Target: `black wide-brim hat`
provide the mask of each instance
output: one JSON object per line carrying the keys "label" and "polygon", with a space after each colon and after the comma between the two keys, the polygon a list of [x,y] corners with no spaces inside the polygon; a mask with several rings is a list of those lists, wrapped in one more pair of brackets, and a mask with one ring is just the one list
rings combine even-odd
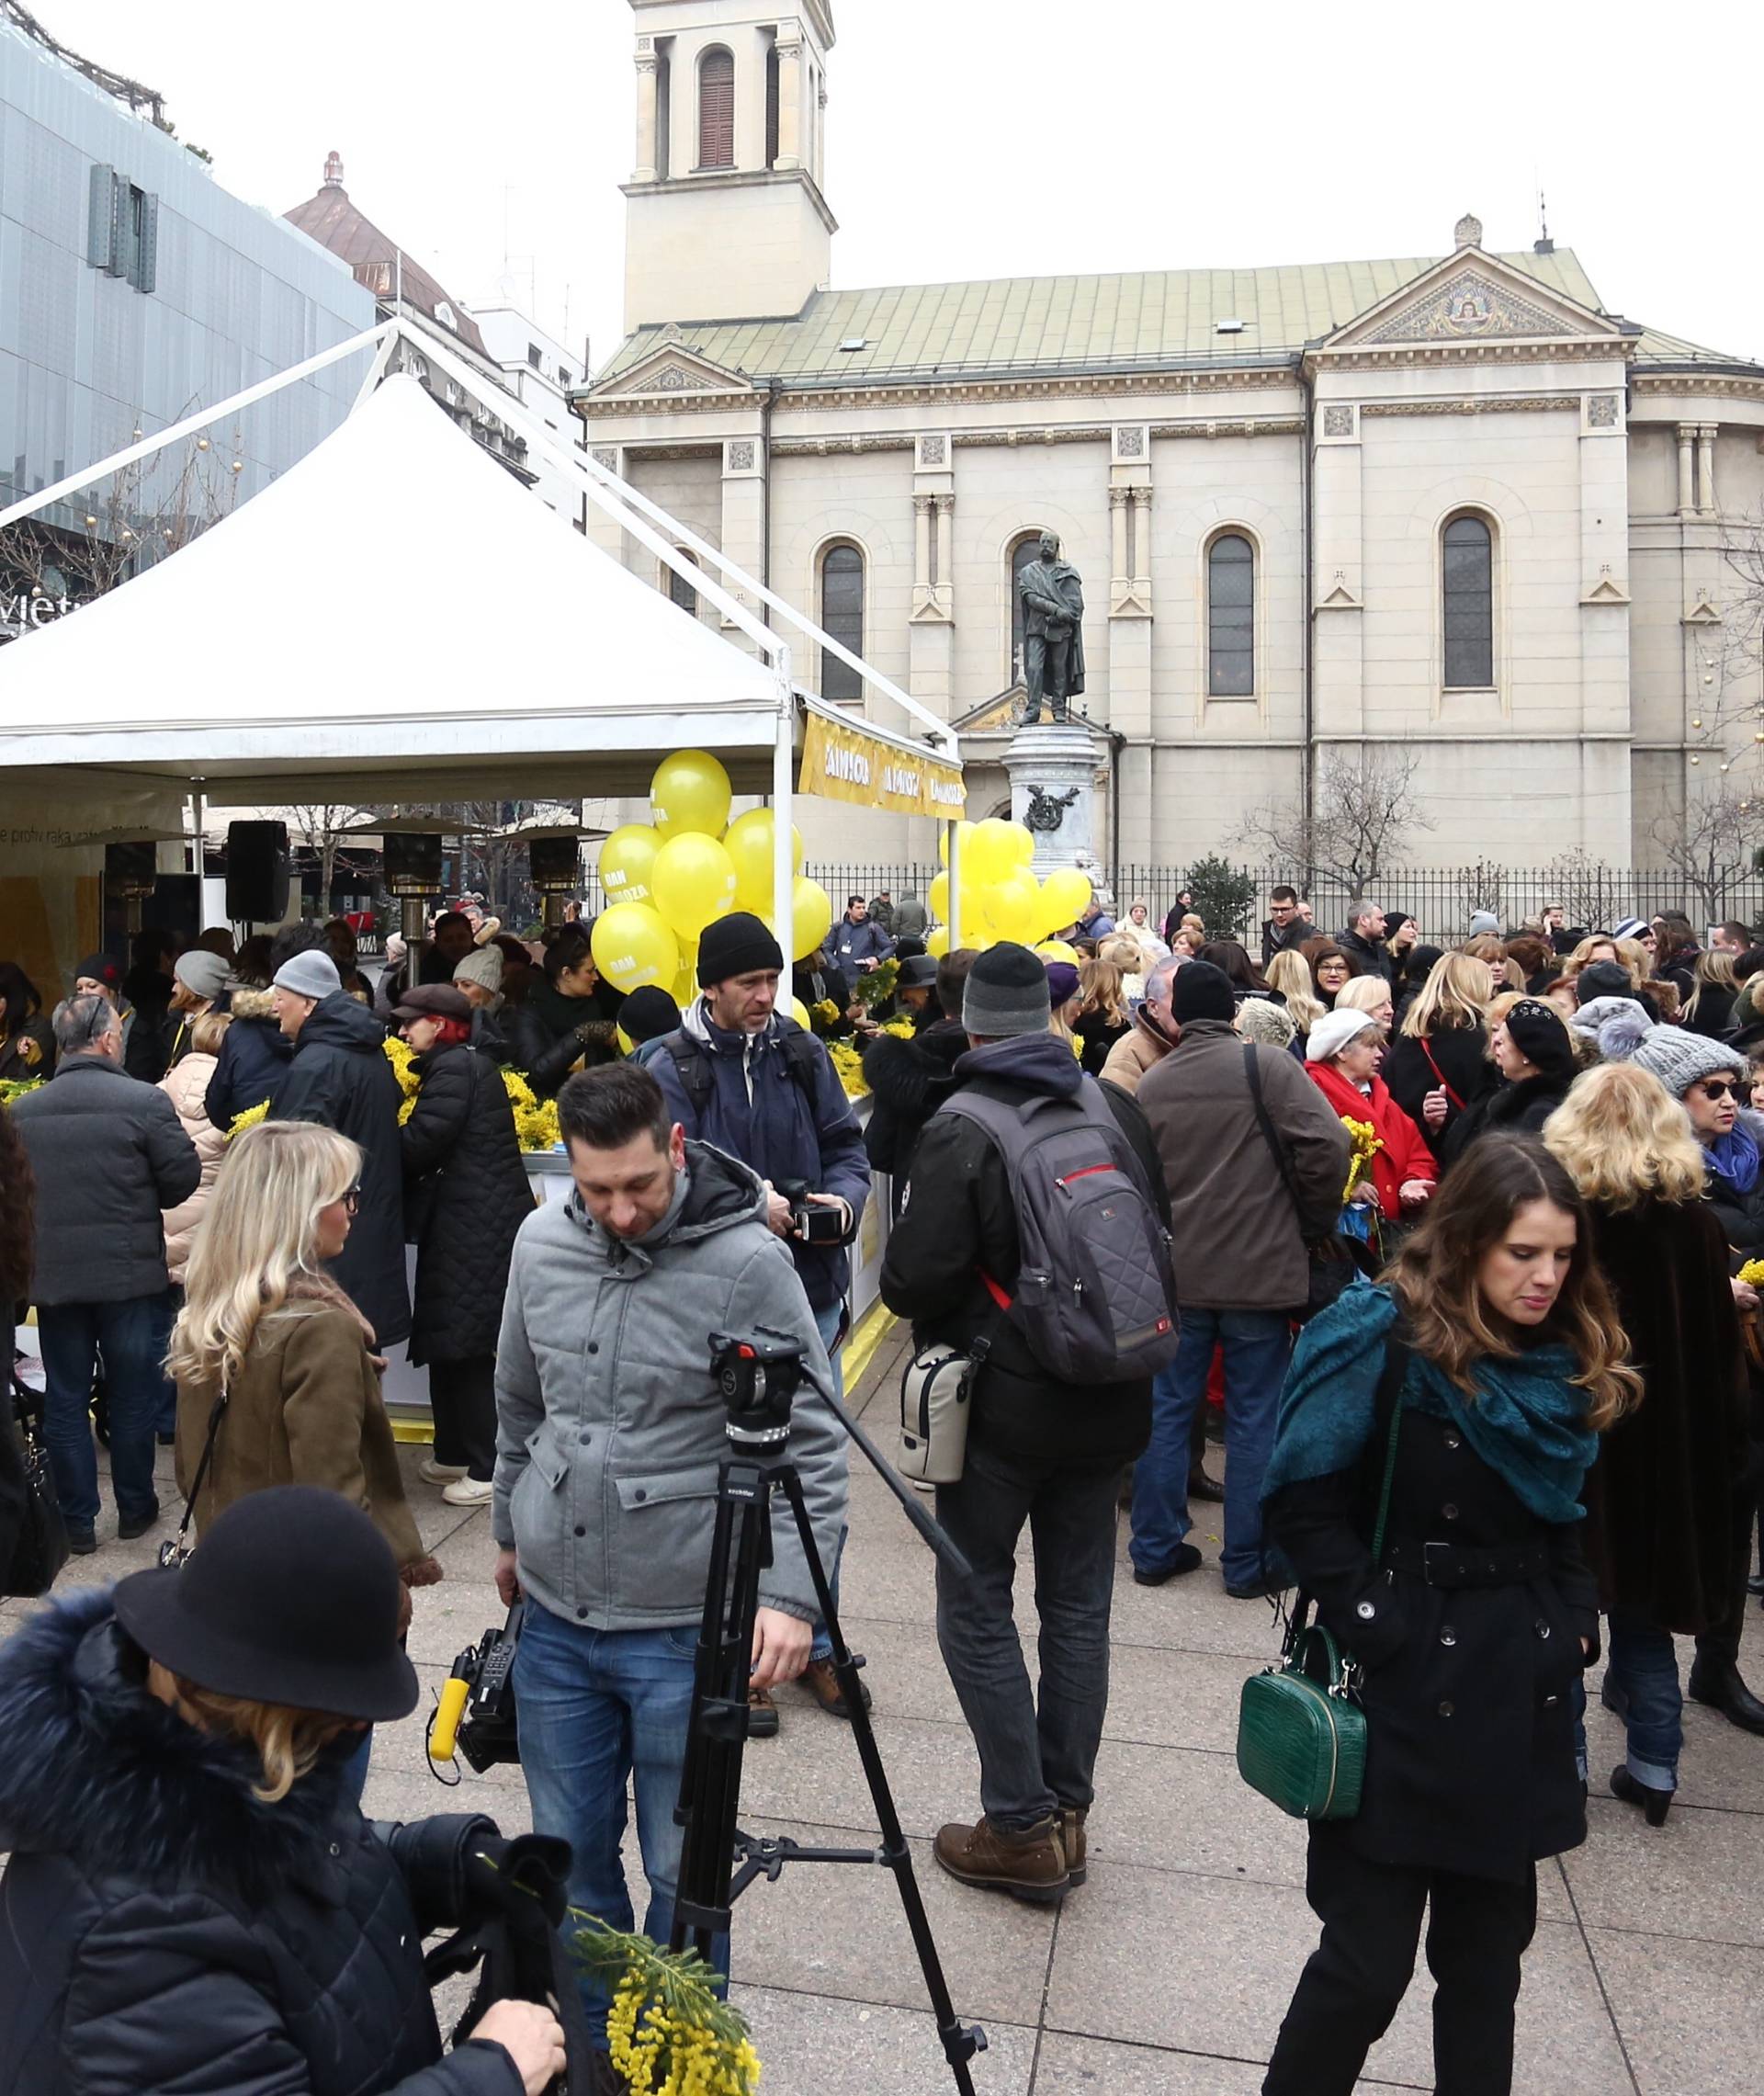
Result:
{"label": "black wide-brim hat", "polygon": [[400,1577],[391,1551],[367,1515],[337,1493],[310,1486],[276,1487],[235,1501],[213,1523],[183,1569],[154,1569],[120,1580],[112,1596],[117,1621],[138,1646],[176,1676],[218,1694],[367,1722],[395,1721],[415,1709],[420,1693],[415,1671],[399,1645]]}

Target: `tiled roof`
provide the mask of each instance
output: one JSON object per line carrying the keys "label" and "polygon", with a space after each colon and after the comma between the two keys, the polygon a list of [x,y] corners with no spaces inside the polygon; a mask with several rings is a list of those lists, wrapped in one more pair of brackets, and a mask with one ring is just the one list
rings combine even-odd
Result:
{"label": "tiled roof", "polygon": [[[476,354],[489,356],[477,323],[438,281],[405,251],[401,257],[397,244],[366,218],[339,183],[327,182],[314,196],[283,214],[288,221],[344,261],[368,288],[381,293],[380,279],[373,273],[375,265],[391,266],[407,303],[434,318],[439,327],[447,327]],[[451,323],[440,318],[436,309],[445,302],[454,315]]]}
{"label": "tiled roof", "polygon": [[[1148,271],[1115,275],[1030,277],[947,284],[822,291],[791,318],[673,323],[642,327],[628,337],[598,380],[612,378],[672,336],[728,369],[805,386],[861,380],[1187,364],[1210,367],[1287,357],[1340,328],[1434,266],[1437,256],[1240,269]],[[1599,295],[1571,249],[1544,255],[1525,251],[1500,259],[1582,306],[1602,312]],[[1644,334],[1640,355],[1728,361],[1666,336]],[[1220,333],[1226,321],[1241,322],[1241,329]]]}

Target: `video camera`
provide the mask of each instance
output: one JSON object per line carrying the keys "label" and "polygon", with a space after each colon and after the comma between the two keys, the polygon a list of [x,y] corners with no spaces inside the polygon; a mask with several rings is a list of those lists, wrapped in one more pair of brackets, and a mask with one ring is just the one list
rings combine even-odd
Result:
{"label": "video camera", "polygon": [[488,1630],[478,1646],[464,1649],[455,1660],[432,1721],[427,1750],[432,1762],[453,1762],[457,1745],[474,1770],[481,1773],[498,1762],[519,1763],[513,1672],[524,1618],[525,1603],[517,1601],[509,1612],[504,1626]]}
{"label": "video camera", "polygon": [[775,1190],[791,1207],[794,1229],[800,1241],[811,1245],[837,1247],[848,1241],[848,1230],[842,1208],[811,1202],[808,1184],[802,1178],[778,1181]]}

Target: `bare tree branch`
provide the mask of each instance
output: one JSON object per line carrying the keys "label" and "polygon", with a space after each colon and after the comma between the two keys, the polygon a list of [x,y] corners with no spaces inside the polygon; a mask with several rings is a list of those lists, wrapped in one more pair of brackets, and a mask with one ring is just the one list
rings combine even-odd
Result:
{"label": "bare tree branch", "polygon": [[1724,783],[1719,788],[1691,801],[1681,818],[1662,817],[1655,822],[1650,833],[1664,866],[1679,875],[1701,903],[1705,922],[1714,923],[1727,913],[1727,890],[1749,870],[1758,826],[1758,810]]}
{"label": "bare tree branch", "polygon": [[1362,745],[1353,751],[1330,747],[1320,761],[1309,819],[1297,801],[1274,802],[1249,813],[1237,839],[1304,873],[1308,887],[1321,875],[1344,887],[1351,901],[1357,901],[1381,878],[1414,831],[1432,829],[1414,786],[1419,762],[1417,753],[1389,746]]}

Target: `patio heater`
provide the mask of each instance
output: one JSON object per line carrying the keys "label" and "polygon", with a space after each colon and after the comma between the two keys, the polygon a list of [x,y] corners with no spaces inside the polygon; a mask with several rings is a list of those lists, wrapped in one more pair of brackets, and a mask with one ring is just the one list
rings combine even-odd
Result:
{"label": "patio heater", "polygon": [[124,903],[126,931],[131,938],[142,928],[144,902],[154,895],[157,878],[157,843],[150,838],[109,843],[106,847],[106,876],[110,893]]}
{"label": "patio heater", "polygon": [[527,834],[531,883],[542,899],[542,921],[547,929],[562,924],[565,900],[578,892],[581,879],[581,842],[579,831],[572,828],[548,833],[534,833]]}
{"label": "patio heater", "polygon": [[418,981],[428,903],[443,894],[443,834],[438,832],[401,832],[387,826],[382,834],[384,877],[389,893],[401,903],[401,932],[405,941],[410,963],[409,981]]}

